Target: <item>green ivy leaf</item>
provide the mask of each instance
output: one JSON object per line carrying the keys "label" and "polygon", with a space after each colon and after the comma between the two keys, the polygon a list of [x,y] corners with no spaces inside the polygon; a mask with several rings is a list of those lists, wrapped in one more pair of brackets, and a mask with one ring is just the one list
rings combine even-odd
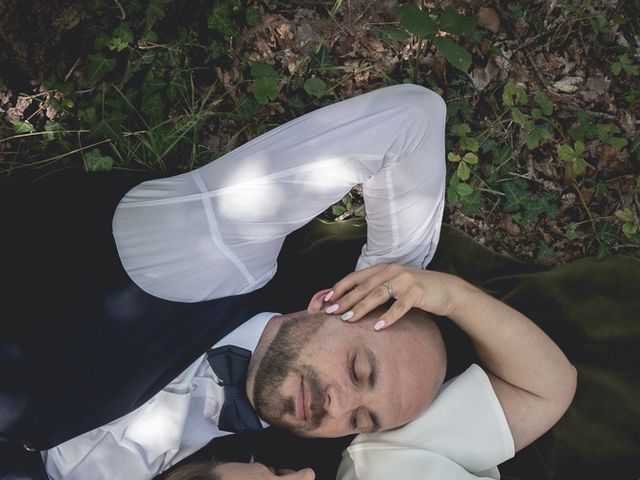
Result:
{"label": "green ivy leaf", "polygon": [[63,130],[63,128],[61,124],[55,121],[47,120],[44,127],[45,132],[44,138],[48,141],[55,140],[55,133],[59,132]]}
{"label": "green ivy leaf", "polygon": [[400,25],[412,34],[418,37],[429,38],[436,34],[437,27],[434,21],[425,11],[421,10],[415,5],[407,5],[396,8],[396,12],[398,13],[400,20]]}
{"label": "green ivy leaf", "polygon": [[345,207],[340,204],[336,204],[331,207],[332,214],[336,217],[338,217],[343,214],[347,211]]}
{"label": "green ivy leaf", "polygon": [[540,260],[539,261],[551,258],[555,253],[552,247],[549,245],[544,241],[540,241],[539,246],[538,244],[537,260]]}
{"label": "green ivy leaf", "polygon": [[475,31],[477,22],[474,18],[459,14],[455,9],[449,6],[444,9],[440,15],[438,21],[440,29],[447,32],[457,35],[470,34]]}
{"label": "green ivy leaf", "polygon": [[352,200],[350,195],[348,194],[341,199],[341,200],[347,211],[351,209],[352,207]]}
{"label": "green ivy leaf", "polygon": [[150,0],[149,4],[146,10],[146,22],[147,28],[151,28],[158,20],[162,19],[165,15],[164,6],[172,0]]}
{"label": "green ivy leaf", "polygon": [[237,24],[233,18],[233,8],[232,3],[228,1],[216,2],[207,15],[207,25],[209,29],[217,31],[223,35],[226,39],[230,39],[239,35],[239,30]]}
{"label": "green ivy leaf", "polygon": [[314,96],[318,98],[324,96],[327,90],[327,86],[325,82],[319,78],[315,77],[306,80],[304,84],[304,90],[310,95]]}
{"label": "green ivy leaf", "polygon": [[11,120],[11,124],[13,125],[14,132],[17,134],[26,134],[35,132],[35,128],[30,122],[26,121]]}
{"label": "green ivy leaf", "polygon": [[112,170],[114,162],[110,156],[103,156],[98,148],[94,148],[88,152],[84,155],[84,163],[86,171],[108,171]]}
{"label": "green ivy leaf", "polygon": [[116,60],[111,58],[106,57],[100,53],[96,53],[88,56],[88,61],[89,63],[87,71],[87,82],[92,83],[97,82],[114,69],[116,65]]}
{"label": "green ivy leaf", "polygon": [[120,24],[114,29],[112,33],[112,37],[108,45],[109,49],[119,52],[123,50],[129,46],[133,42],[134,38],[133,34],[128,23],[125,22]]}
{"label": "green ivy leaf", "polygon": [[448,38],[441,37],[433,38],[433,42],[438,49],[440,54],[455,67],[465,73],[467,72],[471,64],[471,56],[469,52]]}
{"label": "green ivy leaf", "polygon": [[528,183],[523,179],[517,179],[511,180],[503,183],[501,188],[505,196],[505,204],[503,208],[505,212],[516,212],[529,203],[532,198],[532,194],[529,190]]}

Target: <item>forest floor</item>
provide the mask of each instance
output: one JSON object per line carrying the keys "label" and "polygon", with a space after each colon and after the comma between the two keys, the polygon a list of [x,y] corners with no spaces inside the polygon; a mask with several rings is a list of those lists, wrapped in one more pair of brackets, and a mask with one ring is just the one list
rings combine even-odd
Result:
{"label": "forest floor", "polygon": [[[33,25],[46,21],[56,29],[42,47],[26,44],[4,24],[0,40],[7,47],[0,72],[0,181],[25,173],[38,177],[66,168],[148,170],[170,175],[199,167],[253,138],[308,111],[388,85],[405,82],[421,84],[439,93],[448,104],[447,139],[448,188],[445,220],[496,251],[527,261],[557,264],[589,255],[602,256],[617,253],[640,256],[640,5],[616,0],[459,1],[417,2],[354,0],[318,1],[226,1],[216,2],[169,0],[136,1],[94,0],[86,3],[65,2],[63,11],[34,13]],[[358,188],[322,215],[331,222],[365,215]]]}

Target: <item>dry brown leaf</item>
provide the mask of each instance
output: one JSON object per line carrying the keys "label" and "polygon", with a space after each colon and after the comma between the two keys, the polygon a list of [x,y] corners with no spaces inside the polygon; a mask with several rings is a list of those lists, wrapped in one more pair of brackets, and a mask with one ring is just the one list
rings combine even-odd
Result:
{"label": "dry brown leaf", "polygon": [[585,83],[583,88],[578,94],[581,99],[588,103],[601,103],[608,106],[611,101],[608,94],[609,87],[611,83],[609,79],[600,73],[594,76],[589,77]]}
{"label": "dry brown leaf", "polygon": [[478,15],[478,24],[483,27],[495,33],[499,32],[500,26],[500,18],[497,12],[494,8],[490,7],[480,7]]}

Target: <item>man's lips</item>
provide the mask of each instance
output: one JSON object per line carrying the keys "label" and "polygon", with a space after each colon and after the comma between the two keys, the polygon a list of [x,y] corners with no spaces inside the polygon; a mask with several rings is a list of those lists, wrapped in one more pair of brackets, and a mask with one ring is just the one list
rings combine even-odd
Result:
{"label": "man's lips", "polygon": [[295,410],[295,416],[302,421],[306,423],[310,418],[310,400],[309,395],[307,391],[305,391],[305,385],[304,378],[305,377],[301,376],[300,385],[299,391],[296,399]]}

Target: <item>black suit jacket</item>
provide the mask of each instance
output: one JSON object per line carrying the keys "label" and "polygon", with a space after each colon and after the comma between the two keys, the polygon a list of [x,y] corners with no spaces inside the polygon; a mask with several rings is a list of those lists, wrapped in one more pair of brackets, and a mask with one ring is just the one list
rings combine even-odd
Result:
{"label": "black suit jacket", "polygon": [[140,181],[139,177],[113,175],[78,178],[72,174],[46,182],[19,186],[2,193],[2,219],[4,226],[0,251],[11,253],[3,264],[4,289],[2,294],[3,330],[0,341],[0,478],[29,478],[30,473],[17,474],[39,458],[38,450],[46,449],[107,423],[137,408],[165,386],[220,338],[260,311],[255,293],[196,303],[181,303],[162,300],[145,293],[130,280],[120,263],[111,232],[111,218],[116,205],[125,192]]}

